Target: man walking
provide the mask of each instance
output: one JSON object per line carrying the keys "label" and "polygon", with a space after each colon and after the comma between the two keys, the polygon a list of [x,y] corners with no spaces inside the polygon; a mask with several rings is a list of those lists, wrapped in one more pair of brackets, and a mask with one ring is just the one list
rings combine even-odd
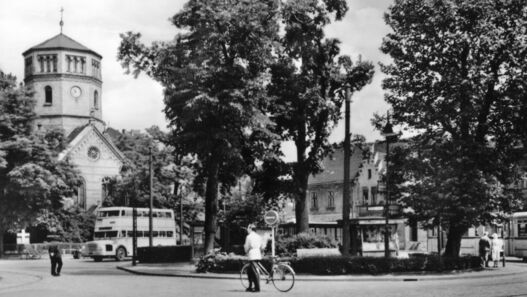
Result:
{"label": "man walking", "polygon": [[254,224],[250,224],[247,228],[248,234],[245,241],[244,248],[249,260],[250,264],[248,271],[249,286],[245,291],[254,292],[260,292],[260,281],[257,266],[262,258],[261,250],[264,248],[262,239],[255,231],[256,226]]}
{"label": "man walking", "polygon": [[490,240],[488,236],[488,232],[484,232],[482,237],[480,238],[479,243],[479,253],[481,261],[480,264],[481,268],[488,267],[488,258],[490,250]]}
{"label": "man walking", "polygon": [[59,250],[58,242],[51,242],[48,249],[49,255],[51,262],[51,275],[56,276],[60,276],[60,272],[63,264],[62,261],[60,249]]}

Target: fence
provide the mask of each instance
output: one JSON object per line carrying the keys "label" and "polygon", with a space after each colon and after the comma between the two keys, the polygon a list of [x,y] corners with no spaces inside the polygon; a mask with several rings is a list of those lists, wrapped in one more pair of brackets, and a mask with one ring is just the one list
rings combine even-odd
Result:
{"label": "fence", "polygon": [[[28,253],[28,251],[34,252],[36,254],[47,254],[50,243],[40,243],[36,244],[8,244],[4,245],[4,255],[8,256],[12,255],[13,256],[21,256]],[[57,245],[63,254],[70,254],[74,251],[81,249],[82,245],[81,243],[58,243]]]}

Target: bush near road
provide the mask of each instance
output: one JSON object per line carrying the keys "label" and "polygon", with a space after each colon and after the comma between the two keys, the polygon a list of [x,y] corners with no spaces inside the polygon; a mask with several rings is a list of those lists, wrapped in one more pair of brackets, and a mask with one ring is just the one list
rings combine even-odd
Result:
{"label": "bush near road", "polygon": [[[449,271],[474,269],[479,267],[479,257],[467,256],[455,258],[443,257],[440,258],[435,255],[421,255],[412,255],[407,259],[375,257],[353,257],[335,256],[300,258],[292,257],[288,259],[283,259],[289,262],[296,273],[305,273],[319,275],[371,274],[374,275],[379,274],[403,272],[426,272]],[[204,257],[197,263],[197,272],[234,273],[239,272],[244,263],[244,257],[235,255],[217,255]],[[266,258],[262,260],[262,264],[267,268],[271,267],[271,258]]]}

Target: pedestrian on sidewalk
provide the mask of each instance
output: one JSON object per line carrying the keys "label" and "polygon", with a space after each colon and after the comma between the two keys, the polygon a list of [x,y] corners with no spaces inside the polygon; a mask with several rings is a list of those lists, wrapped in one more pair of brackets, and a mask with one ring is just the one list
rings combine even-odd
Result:
{"label": "pedestrian on sidewalk", "polygon": [[480,264],[481,268],[488,267],[488,259],[490,248],[490,240],[488,236],[488,232],[484,232],[482,237],[480,238],[479,243],[479,250],[480,259]]}
{"label": "pedestrian on sidewalk", "polygon": [[247,228],[248,234],[245,241],[244,248],[249,260],[250,265],[247,273],[248,273],[249,286],[245,291],[252,292],[260,292],[260,282],[259,273],[257,267],[259,263],[262,258],[262,251],[264,247],[264,243],[260,235],[255,232],[256,227],[254,224],[250,224]]}
{"label": "pedestrian on sidewalk", "polygon": [[55,241],[54,241],[49,244],[49,246],[48,251],[51,263],[51,275],[56,276],[60,276],[61,269],[63,265],[62,261],[61,254],[59,247],[59,243]]}
{"label": "pedestrian on sidewalk", "polygon": [[494,263],[493,267],[496,268],[498,267],[498,263],[500,260],[500,252],[502,251],[503,247],[503,243],[501,239],[499,239],[498,234],[494,233],[492,236],[491,244],[491,248],[492,260]]}

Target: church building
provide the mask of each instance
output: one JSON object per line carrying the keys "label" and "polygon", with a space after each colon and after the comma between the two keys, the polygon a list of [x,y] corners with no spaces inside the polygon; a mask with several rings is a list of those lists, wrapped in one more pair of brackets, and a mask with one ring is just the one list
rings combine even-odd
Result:
{"label": "church building", "polygon": [[34,90],[36,102],[35,111],[37,115],[35,122],[35,129],[63,128],[69,145],[59,156],[60,159],[69,158],[77,167],[81,174],[83,182],[79,188],[75,203],[85,209],[102,204],[106,196],[105,183],[109,177],[118,175],[125,160],[124,156],[104,133],[106,128],[103,120],[102,105],[103,100],[101,67],[102,56],[64,34],[61,29],[61,33],[26,50],[23,54],[25,66],[24,83]]}

